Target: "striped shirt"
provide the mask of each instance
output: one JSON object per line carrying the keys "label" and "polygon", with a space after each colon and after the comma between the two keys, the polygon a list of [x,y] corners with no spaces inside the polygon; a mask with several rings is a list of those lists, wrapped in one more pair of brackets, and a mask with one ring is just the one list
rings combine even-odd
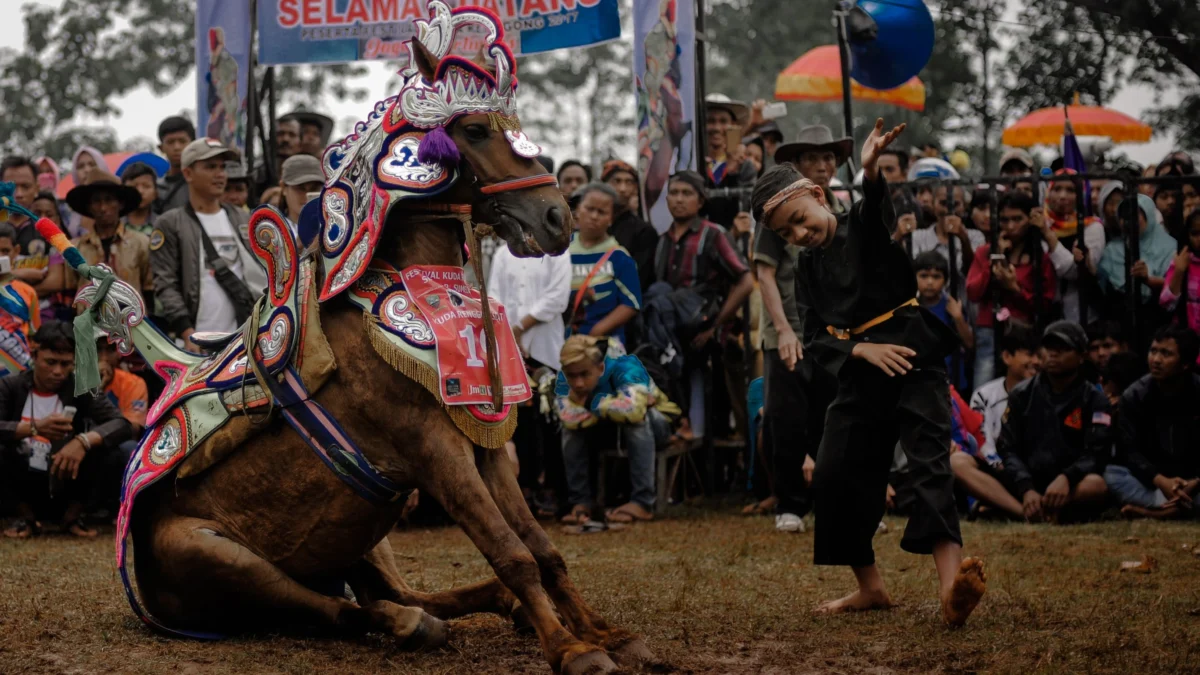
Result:
{"label": "striped shirt", "polygon": [[[642,303],[640,283],[636,263],[626,249],[620,246],[612,236],[592,247],[585,247],[575,234],[569,248],[572,268],[571,296],[568,307],[575,307],[576,297],[588,276],[592,275],[587,286],[588,290],[567,330],[575,333],[588,334],[597,323],[621,305],[640,310]],[[613,331],[612,335],[625,342],[624,326]],[[595,265],[611,250],[611,254],[598,269]]]}
{"label": "striped shirt", "polygon": [[735,248],[724,229],[711,222],[696,217],[678,240],[672,238],[670,229],[661,235],[655,257],[656,278],[660,281],[665,281],[673,288],[691,288],[706,298],[726,296],[729,289],[748,269],[745,259]]}

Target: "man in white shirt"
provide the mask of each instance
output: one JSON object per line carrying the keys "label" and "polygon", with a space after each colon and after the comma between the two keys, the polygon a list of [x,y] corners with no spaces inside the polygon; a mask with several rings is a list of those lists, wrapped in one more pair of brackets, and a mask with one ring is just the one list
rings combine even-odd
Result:
{"label": "man in white shirt", "polygon": [[233,332],[247,318],[254,301],[266,289],[266,274],[248,245],[248,214],[221,201],[227,180],[226,162],[237,160],[237,153],[211,138],[201,138],[189,144],[183,153],[181,163],[189,194],[189,203],[165,213],[158,219],[150,236],[151,259],[155,277],[155,287],[168,328],[184,340],[187,348],[195,349],[189,338],[193,332]]}
{"label": "man in white shirt", "polygon": [[[560,352],[565,341],[563,315],[568,306],[571,289],[572,268],[569,254],[536,258],[516,258],[505,244],[496,249],[487,278],[488,295],[503,304],[509,321],[525,360],[527,369],[535,381],[535,399],[518,407],[518,423],[513,439],[518,460],[518,481],[527,499],[541,516],[553,516],[561,507],[566,495],[566,480],[561,444],[557,434],[553,388],[560,365]],[[545,483],[540,485],[538,477],[544,473]],[[547,406],[541,405],[543,396],[547,398]]]}

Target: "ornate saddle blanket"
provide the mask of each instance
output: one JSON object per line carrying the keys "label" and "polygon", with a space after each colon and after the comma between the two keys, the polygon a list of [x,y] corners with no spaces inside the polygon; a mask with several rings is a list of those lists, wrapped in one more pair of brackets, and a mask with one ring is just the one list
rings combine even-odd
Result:
{"label": "ornate saddle blanket", "polygon": [[492,391],[485,360],[486,352],[479,292],[464,282],[462,268],[443,266],[413,266],[400,270],[377,258],[349,289],[349,300],[364,310],[364,319],[373,347],[389,364],[427,389],[444,406],[456,426],[476,444],[488,448],[499,448],[511,437],[517,420],[514,405],[532,398],[532,390],[503,306],[490,302],[496,334],[504,404],[499,412],[492,406]]}

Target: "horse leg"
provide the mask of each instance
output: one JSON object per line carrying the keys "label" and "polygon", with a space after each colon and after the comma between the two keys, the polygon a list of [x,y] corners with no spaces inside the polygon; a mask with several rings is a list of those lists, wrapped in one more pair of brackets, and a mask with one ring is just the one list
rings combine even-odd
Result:
{"label": "horse leg", "polygon": [[496,577],[446,591],[427,593],[415,591],[404,582],[397,568],[390,542],[385,538],[350,570],[348,582],[360,602],[386,600],[405,606],[418,607],[439,619],[451,619],[474,613],[492,613],[512,618],[520,626],[528,626],[528,618],[512,593]]}
{"label": "horse leg", "polygon": [[498,451],[481,450],[478,462],[479,471],[494,501],[509,525],[533,555],[539,566],[542,582],[554,601],[558,610],[574,634],[586,642],[598,645],[615,654],[620,661],[628,663],[653,661],[655,657],[641,638],[622,628],[612,627],[588,605],[569,578],[564,560],[530,511],[519,487],[511,465]]}
{"label": "horse leg", "polygon": [[528,613],[546,658],[554,670],[572,675],[588,675],[615,672],[616,666],[601,648],[581,641],[563,627],[541,582],[537,562],[506,522],[482,480],[469,445],[461,435],[430,434],[425,458],[426,463],[421,490],[437,500],[460,526],[492,567],[501,581],[515,594]]}
{"label": "horse leg", "polygon": [[415,607],[407,607],[385,599],[361,605],[343,598],[326,596],[305,587],[277,567],[245,547],[222,535],[218,523],[196,518],[167,516],[154,527],[151,544],[152,561],[143,567],[152,577],[144,587],[153,588],[147,600],[154,613],[173,623],[205,627],[209,630],[224,630],[231,626],[259,629],[284,624],[325,626],[353,633],[377,631],[392,635],[402,647],[412,649],[434,648],[446,644],[447,632],[442,621]]}

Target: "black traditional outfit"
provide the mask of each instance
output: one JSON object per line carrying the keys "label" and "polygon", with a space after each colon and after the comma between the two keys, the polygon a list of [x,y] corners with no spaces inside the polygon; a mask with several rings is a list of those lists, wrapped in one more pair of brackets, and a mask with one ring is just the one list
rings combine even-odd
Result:
{"label": "black traditional outfit", "polygon": [[[817,522],[814,544],[815,564],[861,567],[875,563],[871,541],[885,509],[885,492],[896,442],[901,441],[910,469],[917,499],[900,546],[911,553],[929,554],[937,541],[961,542],[949,457],[951,413],[944,357],[958,345],[958,338],[945,324],[916,304],[916,279],[907,253],[891,236],[892,207],[883,178],[864,182],[864,199],[854,206],[847,222],[841,223],[828,247],[805,250],[797,259],[797,303],[809,308],[805,323],[806,353],[839,378],[838,392],[827,413],[823,438],[817,455],[813,489]],[[909,374],[891,377],[867,361],[850,358],[855,344],[860,342],[906,346],[916,352]]]}

